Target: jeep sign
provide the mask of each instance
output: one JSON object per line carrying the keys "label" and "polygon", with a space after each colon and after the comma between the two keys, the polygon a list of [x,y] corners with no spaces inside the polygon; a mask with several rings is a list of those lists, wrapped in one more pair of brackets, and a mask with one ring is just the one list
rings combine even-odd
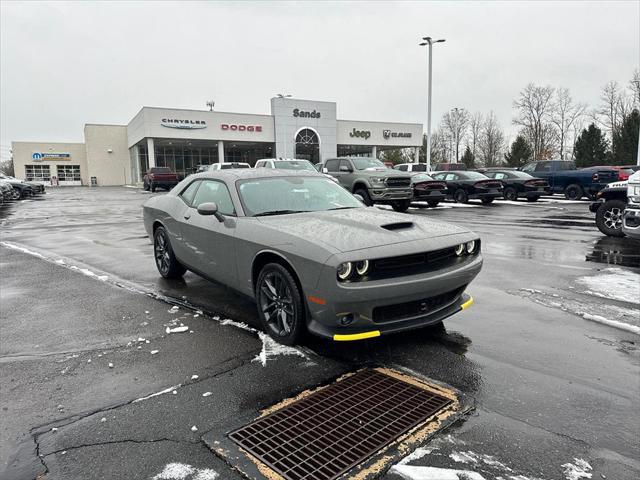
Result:
{"label": "jeep sign", "polygon": [[367,139],[371,136],[371,132],[369,131],[357,130],[354,128],[352,132],[349,133],[350,137],[357,137],[362,138],[366,140]]}

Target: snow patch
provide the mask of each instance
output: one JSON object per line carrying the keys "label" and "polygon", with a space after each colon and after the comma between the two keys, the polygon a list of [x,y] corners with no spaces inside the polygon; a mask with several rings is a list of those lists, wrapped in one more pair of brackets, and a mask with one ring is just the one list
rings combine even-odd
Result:
{"label": "snow patch", "polygon": [[180,326],[173,328],[167,327],[165,331],[167,334],[174,333],[181,333],[186,331],[190,328],[187,326]]}
{"label": "snow patch", "polygon": [[203,397],[207,397],[213,394],[212,393],[212,392],[209,391],[202,394]]}
{"label": "snow patch", "polygon": [[132,404],[133,403],[136,403],[142,401],[161,395],[168,393],[181,387],[181,383],[177,385],[173,386],[158,392],[133,400]]}
{"label": "snow patch", "polygon": [[592,321],[616,328],[640,335],[640,327],[615,320],[611,320],[601,316],[585,313],[579,313],[584,319]]}
{"label": "snow patch", "polygon": [[280,355],[296,355],[304,358],[308,358],[306,354],[295,348],[278,343],[268,335],[262,332],[258,332],[258,335],[262,342],[262,350],[253,360],[254,362],[258,361],[265,367],[268,359]]}
{"label": "snow patch", "polygon": [[194,480],[214,480],[219,475],[214,470],[210,469],[199,469],[193,479]]}
{"label": "snow patch", "polygon": [[453,452],[448,456],[456,462],[463,463],[483,463],[490,466],[496,467],[508,472],[513,470],[498,460],[494,457],[490,455],[482,454],[469,451],[464,452]]}
{"label": "snow patch", "polygon": [[566,479],[569,480],[579,480],[583,478],[591,478],[593,473],[590,473],[592,469],[591,465],[583,459],[578,458],[574,458],[574,463],[568,463],[561,465]]}
{"label": "snow patch", "polygon": [[390,470],[391,473],[395,473],[407,480],[487,480],[481,474],[467,470],[459,470],[442,468],[402,465],[394,465]]}
{"label": "snow patch", "polygon": [[150,351],[151,355],[155,355],[155,354],[159,353],[159,350],[152,350]]}
{"label": "snow patch", "polygon": [[604,298],[612,299],[635,304],[640,305],[640,274],[619,268],[605,268],[599,275],[582,277],[576,281],[583,285],[588,289],[585,293],[590,294]]}
{"label": "snow patch", "polygon": [[193,474],[197,470],[191,466],[186,464],[176,463],[170,463],[165,466],[162,472],[153,477],[153,480],[182,480]]}
{"label": "snow patch", "polygon": [[[242,322],[237,322],[230,319],[225,319],[221,321],[220,322],[221,325],[228,325],[232,326],[248,331],[253,332],[257,332],[257,330]],[[216,317],[213,318],[216,319]]]}
{"label": "snow patch", "polygon": [[427,455],[431,454],[434,449],[432,448],[428,448],[420,447],[410,454],[402,459],[397,465],[405,465],[411,462],[411,461],[419,459]]}

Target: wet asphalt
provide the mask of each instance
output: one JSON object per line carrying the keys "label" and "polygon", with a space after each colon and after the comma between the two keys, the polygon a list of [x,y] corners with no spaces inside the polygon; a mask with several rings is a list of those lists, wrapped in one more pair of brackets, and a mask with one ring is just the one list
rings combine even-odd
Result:
{"label": "wet asphalt", "polygon": [[[189,273],[181,282],[160,279],[141,220],[141,205],[150,195],[130,188],[59,188],[40,198],[1,206],[0,306],[0,478],[106,478],[151,479],[173,462],[192,466],[192,478],[210,468],[222,478],[240,478],[240,474],[211,452],[201,437],[258,409],[367,365],[406,369],[456,388],[472,399],[476,409],[427,444],[428,453],[410,462],[413,467],[425,466],[472,471],[487,479],[565,479],[578,460],[589,462],[592,478],[631,479],[640,478],[640,335],[589,320],[591,315],[640,326],[639,304],[624,298],[603,298],[586,287],[585,278],[622,275],[633,281],[640,272],[640,243],[601,236],[586,203],[549,198],[535,204],[516,202],[410,210],[409,215],[424,215],[468,226],[483,238],[484,269],[469,289],[476,304],[445,322],[446,331],[421,330],[357,343],[338,344],[311,338],[298,351],[258,358],[265,347],[256,333],[231,325],[226,319],[257,327],[256,307],[244,297]],[[166,333],[166,327],[189,326],[185,333]],[[399,479],[393,470],[382,475]]]}

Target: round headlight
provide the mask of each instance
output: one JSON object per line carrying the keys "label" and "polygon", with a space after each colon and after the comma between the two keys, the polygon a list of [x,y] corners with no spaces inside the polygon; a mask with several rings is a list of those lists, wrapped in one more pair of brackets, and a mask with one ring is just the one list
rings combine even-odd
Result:
{"label": "round headlight", "polygon": [[339,279],[343,281],[348,279],[351,275],[353,271],[353,266],[351,262],[346,262],[344,263],[343,263],[338,266],[337,275]]}
{"label": "round headlight", "polygon": [[461,256],[464,254],[465,250],[465,244],[461,244],[456,247],[455,252],[457,256]]}
{"label": "round headlight", "polygon": [[358,261],[356,264],[356,271],[360,276],[364,276],[368,273],[370,264],[368,260],[364,260],[362,261]]}
{"label": "round headlight", "polygon": [[476,242],[472,240],[472,241],[466,243],[466,250],[468,254],[474,253],[474,252],[476,248]]}

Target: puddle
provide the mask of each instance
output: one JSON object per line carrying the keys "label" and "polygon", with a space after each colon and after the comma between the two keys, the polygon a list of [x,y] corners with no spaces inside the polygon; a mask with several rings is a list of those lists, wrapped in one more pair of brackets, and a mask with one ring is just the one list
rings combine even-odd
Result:
{"label": "puddle", "polygon": [[621,238],[604,236],[596,241],[591,252],[586,255],[586,261],[590,261],[612,265],[616,265],[640,268],[640,241],[625,237]]}

